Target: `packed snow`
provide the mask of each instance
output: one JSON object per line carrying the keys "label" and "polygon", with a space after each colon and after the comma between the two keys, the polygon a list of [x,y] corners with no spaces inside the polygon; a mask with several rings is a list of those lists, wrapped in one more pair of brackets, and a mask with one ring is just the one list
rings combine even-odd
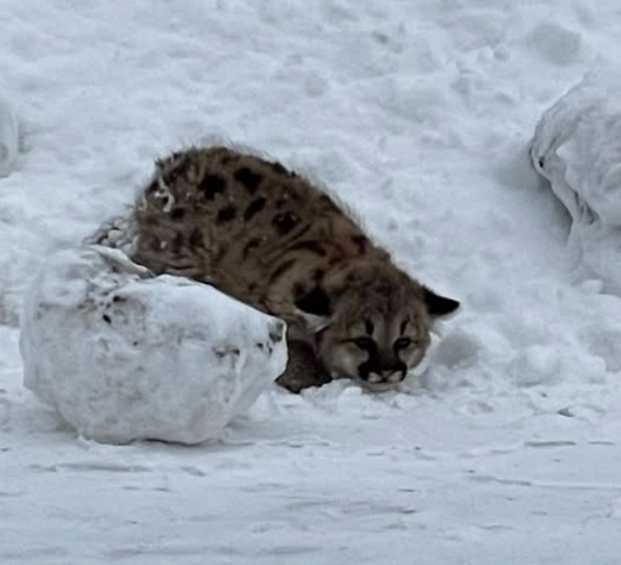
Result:
{"label": "packed snow", "polygon": [[43,402],[56,409],[83,437],[103,442],[126,443],[139,439],[163,440],[192,444],[215,438],[234,417],[245,413],[263,391],[284,371],[287,357],[284,322],[261,313],[208,286],[177,277],[164,276],[154,277],[128,259],[121,251],[104,247],[84,247],[58,252],[45,262],[25,298],[24,314],[21,321],[20,348],[24,364],[24,382]]}
{"label": "packed snow", "polygon": [[581,276],[595,277],[602,280],[607,288],[618,293],[621,289],[621,108],[619,101],[621,93],[621,78],[615,67],[592,73],[558,100],[544,115],[536,130],[531,151],[534,166],[550,183],[551,188],[567,209],[572,219],[569,237],[569,244],[574,253]]}
{"label": "packed snow", "polygon": [[[544,0],[276,1],[206,0],[177,3],[143,0],[109,3],[86,0],[24,0],[4,4],[0,14],[0,95],[18,124],[18,150],[0,183],[0,561],[3,565],[178,564],[458,564],[617,565],[621,551],[621,449],[621,299],[598,273],[577,272],[570,213],[529,162],[529,148],[542,114],[597,68],[614,69],[621,58],[621,11],[616,0]],[[258,150],[328,186],[393,254],[398,263],[439,292],[462,300],[462,312],[439,330],[424,373],[397,392],[370,394],[343,380],[293,396],[271,384],[250,409],[223,429],[219,439],[192,447],[150,441],[115,447],[84,438],[22,385],[24,369],[18,348],[19,314],[26,292],[47,257],[59,249],[74,248],[106,219],[118,214],[148,178],[154,157],[215,135]]]}

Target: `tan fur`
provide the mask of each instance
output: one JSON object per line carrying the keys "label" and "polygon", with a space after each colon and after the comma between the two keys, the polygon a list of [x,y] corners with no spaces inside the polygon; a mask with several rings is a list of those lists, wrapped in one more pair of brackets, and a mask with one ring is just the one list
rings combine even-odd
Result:
{"label": "tan fur", "polygon": [[[404,378],[406,370],[420,361],[429,343],[429,333],[434,313],[427,303],[430,295],[451,312],[458,304],[431,293],[393,264],[388,253],[372,243],[359,226],[323,191],[279,164],[225,147],[190,148],[158,161],[154,174],[137,203],[132,220],[136,236],[132,258],[155,272],[185,276],[211,284],[228,294],[263,311],[281,317],[289,323],[289,342],[299,341],[312,345],[318,364],[315,379],[294,377],[289,372],[278,381],[291,390],[326,382],[333,376],[360,377],[372,388],[392,386]],[[375,350],[369,351],[370,344],[354,340],[365,336],[373,340]],[[300,367],[295,358],[289,367]]]}

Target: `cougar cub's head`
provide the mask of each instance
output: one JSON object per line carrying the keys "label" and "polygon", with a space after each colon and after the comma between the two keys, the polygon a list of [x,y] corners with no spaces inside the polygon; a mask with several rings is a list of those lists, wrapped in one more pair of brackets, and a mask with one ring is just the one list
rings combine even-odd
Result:
{"label": "cougar cub's head", "polygon": [[435,319],[453,312],[458,308],[459,302],[436,294],[412,279],[392,265],[380,262],[355,265],[343,272],[328,278],[319,286],[301,296],[296,305],[306,319],[316,324],[317,356],[332,376],[354,378],[373,391],[386,390],[401,382],[409,370],[421,361],[430,343],[430,333]]}

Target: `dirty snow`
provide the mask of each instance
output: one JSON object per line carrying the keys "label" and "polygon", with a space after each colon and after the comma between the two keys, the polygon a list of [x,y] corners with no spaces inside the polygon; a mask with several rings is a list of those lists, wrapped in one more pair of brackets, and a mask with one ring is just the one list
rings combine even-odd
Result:
{"label": "dirty snow", "polygon": [[[0,469],[0,562],[7,565],[178,564],[360,563],[617,565],[621,551],[621,451],[621,297],[605,293],[602,279],[578,277],[568,239],[571,221],[564,207],[530,166],[527,148],[542,113],[593,69],[620,61],[621,11],[616,1],[413,0],[387,3],[381,0],[270,1],[212,0],[178,3],[135,0],[119,3],[67,0],[25,0],[5,3],[0,15],[0,97],[14,105],[20,118],[21,152],[0,184]],[[51,250],[73,245],[132,200],[137,187],[148,178],[155,156],[214,135],[256,148],[328,184],[402,264],[435,289],[463,300],[463,312],[441,330],[426,373],[403,391],[373,395],[343,381],[294,397],[272,386],[245,416],[230,424],[219,441],[192,448],[156,443],[108,446],[80,438],[22,386],[23,370],[17,344],[19,304],[36,270]]]}

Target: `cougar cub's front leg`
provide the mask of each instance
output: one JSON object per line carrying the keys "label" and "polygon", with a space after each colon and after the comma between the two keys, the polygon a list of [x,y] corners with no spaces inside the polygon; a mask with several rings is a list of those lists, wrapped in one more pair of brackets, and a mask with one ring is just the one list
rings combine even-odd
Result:
{"label": "cougar cub's front leg", "polygon": [[302,390],[314,386],[320,386],[332,381],[331,377],[318,361],[312,347],[307,343],[300,341],[289,341],[288,346],[289,358],[285,372],[276,381],[276,383],[294,393],[298,393]]}

